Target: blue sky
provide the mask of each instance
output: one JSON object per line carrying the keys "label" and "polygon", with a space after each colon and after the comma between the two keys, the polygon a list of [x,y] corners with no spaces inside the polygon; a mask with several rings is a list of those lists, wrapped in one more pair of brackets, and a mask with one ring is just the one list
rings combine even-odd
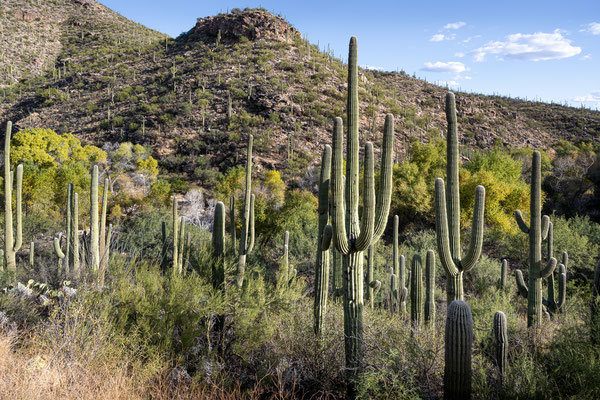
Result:
{"label": "blue sky", "polygon": [[557,102],[600,109],[600,0],[573,0],[429,1],[349,1],[343,2],[306,0],[302,1],[242,0],[207,1],[175,0],[99,0],[104,4],[128,18],[174,37],[191,28],[199,17],[211,16],[231,9],[260,6],[283,16],[313,43],[325,47],[329,44],[336,54],[346,57],[349,36],[357,35],[359,46],[359,64],[387,70],[401,69],[432,82],[449,83],[451,87],[467,91]]}

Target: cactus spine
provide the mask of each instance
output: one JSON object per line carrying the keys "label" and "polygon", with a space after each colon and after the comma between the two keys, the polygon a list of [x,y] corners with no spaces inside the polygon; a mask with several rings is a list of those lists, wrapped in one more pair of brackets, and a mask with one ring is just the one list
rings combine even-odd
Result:
{"label": "cactus spine", "polygon": [[213,222],[212,238],[213,254],[215,259],[212,270],[213,284],[213,288],[220,288],[224,289],[225,283],[224,263],[223,259],[225,247],[225,205],[221,202],[217,202]]}
{"label": "cactus spine", "polygon": [[398,240],[399,217],[395,214],[393,221],[393,272],[397,277],[399,285],[397,296],[398,312],[403,314],[406,313],[406,303],[408,295],[408,290],[406,287],[406,275],[405,258],[403,255],[399,255]]}
{"label": "cactus spine", "polygon": [[243,284],[247,255],[251,253],[254,247],[255,236],[254,221],[254,194],[251,193],[251,181],[253,136],[249,134],[247,151],[246,172],[245,186],[244,205],[242,224],[242,229],[239,244],[237,272],[237,284],[240,289]]}
{"label": "cactus spine", "polygon": [[415,254],[412,259],[411,270],[410,299],[411,297],[411,322],[413,327],[417,328],[421,326],[423,319],[423,297],[422,260],[420,254]]}
{"label": "cactus spine", "polygon": [[471,397],[472,363],[471,365],[473,337],[473,321],[471,311],[467,303],[459,300],[454,300],[448,308],[445,330],[445,358],[444,381],[444,399],[449,400],[463,400],[472,398]]}
{"label": "cactus spine", "polygon": [[[10,146],[11,140],[12,122],[8,120],[6,128],[4,155],[4,200],[5,204],[4,211],[5,233],[4,254],[4,265],[8,271],[16,272],[16,254],[20,249],[22,245],[22,188],[23,166],[19,164],[16,170],[16,232],[13,231],[12,197],[14,182],[13,174],[10,168]],[[4,269],[0,265],[0,270]]]}
{"label": "cactus spine", "polygon": [[323,151],[322,156],[319,184],[318,207],[318,212],[319,216],[318,223],[317,248],[315,270],[315,288],[314,311],[314,331],[317,336],[321,336],[323,328],[323,318],[326,313],[328,288],[329,284],[329,256],[330,240],[325,248],[323,241],[324,231],[329,222],[329,193],[331,169],[331,157],[332,151],[330,146],[326,145]]}
{"label": "cactus spine", "polygon": [[426,279],[425,277],[426,284],[425,305],[424,309],[425,321],[426,324],[433,327],[435,323],[435,315],[436,311],[435,298],[435,254],[433,250],[428,250],[426,256]]}
{"label": "cactus spine", "polygon": [[497,311],[494,316],[493,325],[493,332],[496,344],[496,361],[501,383],[504,379],[508,362],[508,348],[507,325],[507,320],[505,315],[502,311]]}
{"label": "cactus spine", "polygon": [[446,115],[448,124],[447,143],[447,175],[448,185],[445,189],[443,178],[437,178],[435,182],[435,202],[437,245],[441,263],[447,274],[447,298],[448,304],[454,300],[463,300],[463,273],[474,267],[481,254],[483,240],[484,218],[485,190],[483,186],[476,186],[470,245],[466,257],[461,258],[460,219],[459,168],[458,158],[459,154],[455,98],[453,93],[446,93]]}
{"label": "cactus spine", "polygon": [[529,286],[525,285],[522,274],[520,270],[515,270],[515,277],[519,293],[528,299],[528,308],[527,319],[528,327],[541,325],[542,313],[542,279],[546,278],[553,273],[557,262],[555,258],[550,257],[545,267],[541,267],[542,259],[541,243],[548,235],[550,222],[548,216],[541,216],[541,157],[539,151],[534,151],[532,159],[532,172],[530,202],[530,225],[528,226],[524,221],[520,210],[515,210],[515,218],[521,230],[525,233],[529,235]]}
{"label": "cactus spine", "polygon": [[[336,248],[342,255],[343,262],[344,322],[346,368],[352,375],[357,373],[360,368],[362,360],[362,350],[363,272],[363,251],[380,238],[386,226],[391,198],[393,153],[393,115],[387,114],[385,121],[379,191],[376,202],[373,146],[370,142],[365,144],[363,214],[359,222],[359,167],[358,158],[359,148],[358,81],[357,48],[356,38],[352,37],[350,41],[348,63],[347,134],[347,148],[346,181],[344,186],[342,177],[343,159],[342,138],[342,118],[336,117],[334,127],[332,165],[332,220],[333,238]],[[353,397],[353,385],[349,386],[349,396]]]}

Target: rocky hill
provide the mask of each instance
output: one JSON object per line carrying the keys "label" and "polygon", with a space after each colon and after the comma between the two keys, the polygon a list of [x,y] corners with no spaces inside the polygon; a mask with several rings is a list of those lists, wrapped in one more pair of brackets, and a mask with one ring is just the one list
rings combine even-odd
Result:
{"label": "rocky hill", "polygon": [[[284,20],[261,9],[245,10],[199,19],[193,28],[174,40],[132,22],[91,0],[57,0],[51,1],[9,0],[1,4],[2,48],[1,66],[4,100],[0,106],[0,121],[13,120],[17,128],[46,127],[62,132],[72,132],[85,141],[101,145],[106,142],[130,141],[151,146],[165,172],[180,173],[202,184],[241,161],[247,134],[255,134],[257,170],[275,168],[294,178],[316,161],[323,145],[330,142],[331,119],[344,115],[346,76],[345,65],[326,51],[303,40],[299,32]],[[543,103],[523,101],[502,97],[457,93],[459,121],[463,144],[476,148],[488,148],[492,146],[551,148],[557,141],[599,141],[600,112]],[[446,89],[403,74],[360,70],[361,129],[363,138],[378,143],[385,113],[390,112],[396,116],[397,150],[401,153],[405,144],[412,139],[426,140],[444,133],[445,125],[443,102]],[[19,48],[17,55],[9,57],[14,48]]]}

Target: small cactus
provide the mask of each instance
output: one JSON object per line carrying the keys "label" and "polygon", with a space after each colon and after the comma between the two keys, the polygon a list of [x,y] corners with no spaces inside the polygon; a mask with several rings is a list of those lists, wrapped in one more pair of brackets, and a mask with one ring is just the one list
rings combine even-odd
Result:
{"label": "small cactus", "polygon": [[508,347],[507,324],[507,320],[505,315],[502,311],[497,311],[494,316],[493,325],[493,331],[496,347],[496,361],[501,383],[504,379],[508,362]]}
{"label": "small cactus", "polygon": [[463,301],[455,300],[448,307],[445,331],[445,358],[444,381],[444,399],[449,400],[462,400],[471,399],[472,375],[472,361],[473,327],[472,314],[468,304]]}
{"label": "small cactus", "polygon": [[398,239],[399,217],[395,214],[393,221],[393,272],[398,278],[399,287],[397,295],[398,311],[403,314],[406,313],[406,303],[408,295],[408,290],[406,287],[406,275],[405,258],[403,255],[399,255],[398,244]]}
{"label": "small cactus", "polygon": [[506,287],[507,278],[508,270],[508,261],[505,259],[503,259],[501,265],[500,277],[499,284],[499,289],[503,291]]}

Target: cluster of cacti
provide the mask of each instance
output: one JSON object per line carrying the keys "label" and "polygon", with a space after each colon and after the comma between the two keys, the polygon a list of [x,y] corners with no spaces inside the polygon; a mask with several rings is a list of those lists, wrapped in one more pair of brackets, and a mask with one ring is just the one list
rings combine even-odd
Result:
{"label": "cluster of cacti", "polygon": [[460,300],[455,300],[448,306],[445,330],[445,358],[444,381],[444,399],[449,400],[463,400],[471,398],[472,376],[472,366],[473,322],[471,311],[467,303]]}
{"label": "cluster of cacti", "polygon": [[461,258],[460,219],[459,166],[458,159],[459,155],[457,125],[455,98],[453,93],[447,93],[446,98],[446,115],[448,124],[447,141],[447,177],[448,185],[446,189],[442,178],[437,178],[435,182],[435,206],[437,245],[441,263],[447,274],[447,298],[448,304],[454,300],[463,300],[463,273],[474,267],[481,254],[483,240],[485,189],[481,186],[476,187],[470,245],[466,257]]}
{"label": "cluster of cacti", "polygon": [[[351,37],[348,61],[347,135],[347,144],[346,181],[343,185],[343,147],[342,118],[336,118],[334,126],[332,165],[332,218],[333,240],[336,248],[342,255],[343,262],[344,326],[346,366],[351,373],[356,373],[360,368],[362,360],[362,343],[363,327],[362,323],[363,301],[363,252],[380,238],[386,226],[391,199],[394,131],[392,114],[387,114],[385,122],[379,190],[376,202],[373,146],[370,142],[365,145],[363,211],[359,221],[359,167],[358,156],[359,150],[358,79],[357,48],[356,37]],[[341,191],[345,185],[345,194]]]}
{"label": "cluster of cacti", "polygon": [[22,189],[23,167],[20,163],[16,169],[16,233],[13,229],[12,196],[15,178],[11,170],[10,155],[10,150],[12,122],[8,120],[6,128],[4,155],[4,223],[5,228],[4,259],[4,264],[7,270],[14,272],[16,271],[16,254],[20,249],[22,245]]}
{"label": "cluster of cacti", "polygon": [[495,341],[496,351],[496,362],[501,382],[504,379],[508,362],[508,347],[507,324],[507,320],[505,315],[502,311],[497,311],[494,316],[493,325],[493,333]]}
{"label": "cluster of cacti", "polygon": [[99,215],[98,208],[98,181],[99,173],[98,166],[94,164],[92,171],[90,193],[90,237],[88,262],[92,270],[98,274],[98,282],[101,287],[104,283],[105,272],[110,256],[110,244],[112,233],[112,224],[110,224],[106,233],[106,223],[108,191],[108,179],[105,179],[102,200],[101,218]]}
{"label": "cluster of cacti", "polygon": [[255,239],[254,216],[254,202],[255,197],[251,190],[252,155],[253,136],[249,135],[248,141],[245,180],[244,209],[242,219],[242,229],[239,241],[237,272],[237,286],[241,288],[243,285],[247,256],[253,251]]}
{"label": "cluster of cacti", "polygon": [[399,222],[399,217],[395,214],[393,221],[393,273],[397,280],[398,287],[397,292],[395,295],[395,301],[397,305],[397,311],[403,314],[406,313],[406,303],[408,296],[408,290],[406,287],[406,275],[405,258],[403,255],[399,255],[398,236]]}
{"label": "cluster of cacti", "polygon": [[541,324],[542,312],[542,280],[552,274],[556,266],[556,258],[550,257],[545,267],[542,269],[542,241],[547,237],[549,229],[550,223],[548,216],[541,216],[541,157],[539,151],[534,151],[532,159],[532,170],[530,204],[530,225],[528,226],[524,221],[520,210],[515,211],[515,217],[520,228],[523,232],[529,235],[529,286],[525,285],[521,271],[516,269],[515,273],[516,281],[519,293],[528,299],[528,311],[527,316],[528,326],[538,326]]}
{"label": "cluster of cacti", "polygon": [[329,193],[331,169],[331,147],[327,145],[323,151],[322,156],[318,190],[318,224],[317,245],[315,271],[315,288],[314,311],[314,331],[317,336],[321,335],[323,328],[323,318],[326,312],[329,281],[329,254],[330,242],[325,244],[323,239],[325,227],[329,224]]}

